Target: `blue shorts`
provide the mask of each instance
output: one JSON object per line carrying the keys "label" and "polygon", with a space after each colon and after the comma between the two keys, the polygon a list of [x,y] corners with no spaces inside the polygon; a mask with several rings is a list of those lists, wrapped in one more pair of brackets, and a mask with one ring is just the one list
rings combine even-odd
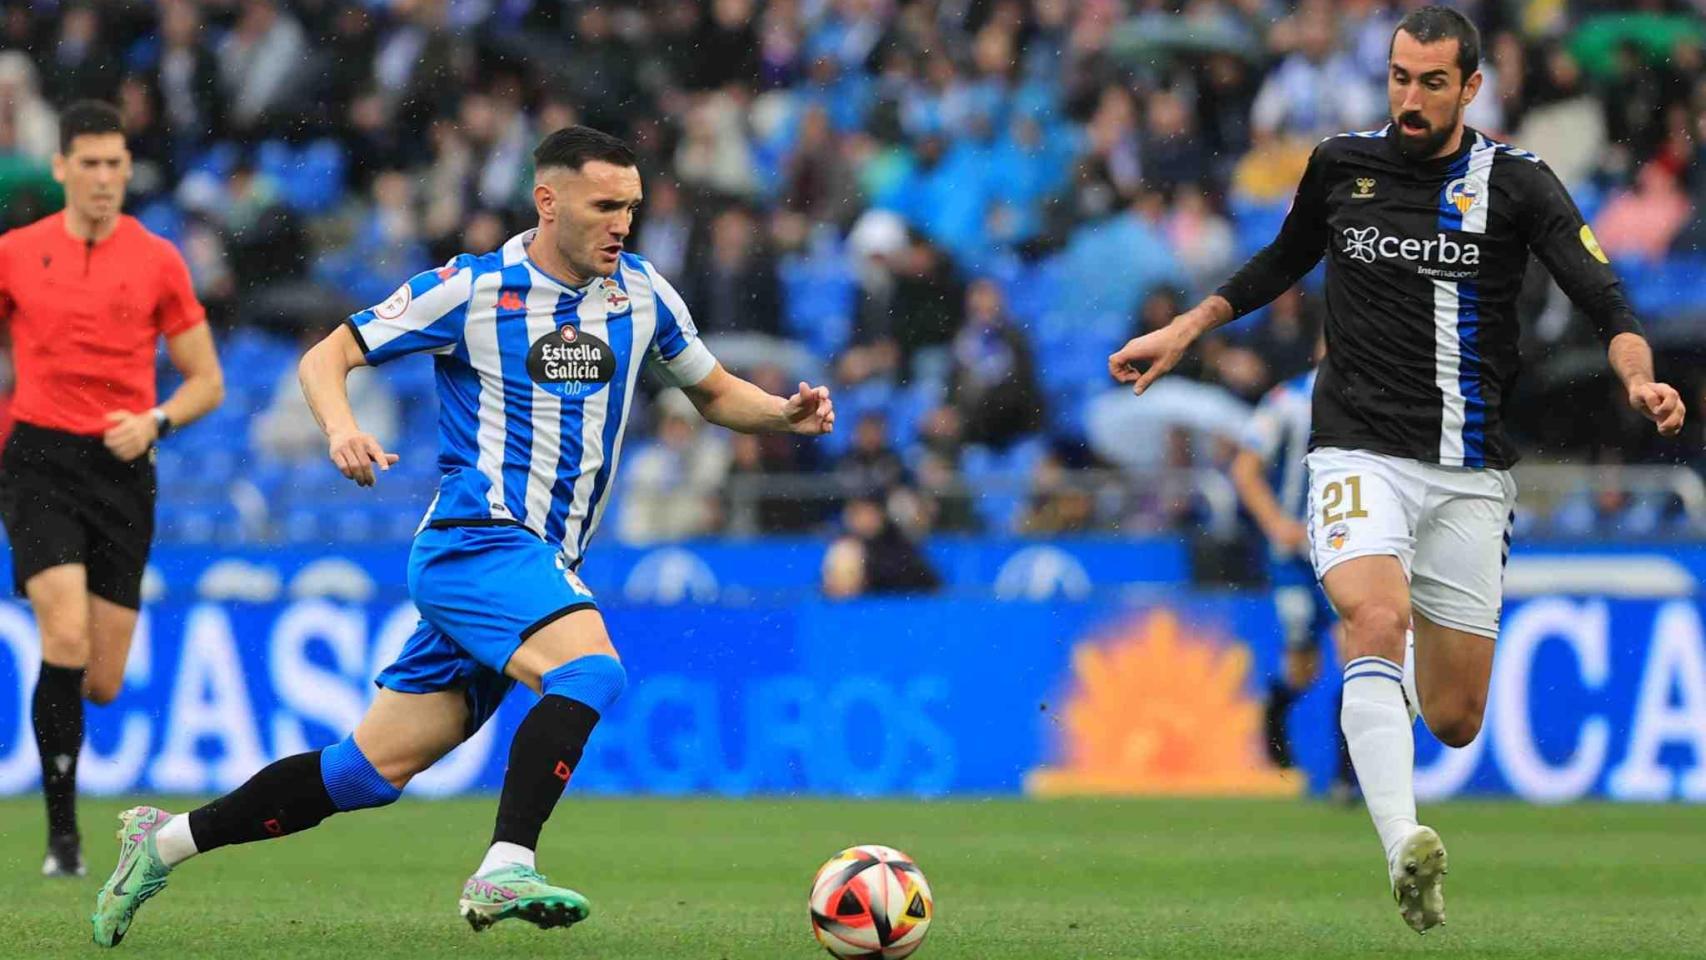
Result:
{"label": "blue shorts", "polygon": [[1334,613],[1326,596],[1315,576],[1312,565],[1303,558],[1270,562],[1270,580],[1274,595],[1276,611],[1283,631],[1286,649],[1317,647],[1334,620]]}
{"label": "blue shorts", "polygon": [[408,590],[422,618],[397,659],[377,676],[376,684],[402,693],[426,693],[461,688],[468,698],[471,735],[492,715],[515,682],[503,673],[510,658],[529,636],[568,613],[597,606],[592,595],[562,561],[559,552],[523,526],[458,526],[423,530],[413,541],[408,568]]}

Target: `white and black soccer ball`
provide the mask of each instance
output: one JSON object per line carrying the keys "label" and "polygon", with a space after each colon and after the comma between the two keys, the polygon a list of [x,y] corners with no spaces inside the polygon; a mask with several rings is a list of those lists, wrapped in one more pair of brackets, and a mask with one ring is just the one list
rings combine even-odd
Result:
{"label": "white and black soccer ball", "polygon": [[897,960],[910,956],[922,944],[934,913],[932,893],[924,874],[910,858],[896,849],[879,845],[860,845],[843,850],[827,861],[817,873],[810,895],[810,914],[814,935],[830,954],[845,960]]}

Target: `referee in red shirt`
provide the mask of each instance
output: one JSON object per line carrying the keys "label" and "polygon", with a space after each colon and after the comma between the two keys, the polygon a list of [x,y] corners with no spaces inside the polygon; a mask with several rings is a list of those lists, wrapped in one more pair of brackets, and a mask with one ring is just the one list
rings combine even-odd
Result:
{"label": "referee in red shirt", "polygon": [[[0,315],[11,335],[16,377],[15,426],[0,456],[0,516],[10,540],[15,583],[33,607],[42,641],[42,667],[33,700],[33,725],[41,757],[48,824],[47,877],[84,875],[76,818],[75,778],[84,729],[82,700],[108,704],[119,692],[138,614],[141,582],[153,535],[155,494],[153,445],[171,429],[203,416],[222,402],[223,380],[212,338],[183,260],[171,244],[120,212],[132,166],[118,112],[108,104],[84,101],[65,109],[52,174],[65,186],[65,210],[0,236]],[[156,406],[155,363],[158,337],[164,337],[170,360],[185,377],[170,399]]]}

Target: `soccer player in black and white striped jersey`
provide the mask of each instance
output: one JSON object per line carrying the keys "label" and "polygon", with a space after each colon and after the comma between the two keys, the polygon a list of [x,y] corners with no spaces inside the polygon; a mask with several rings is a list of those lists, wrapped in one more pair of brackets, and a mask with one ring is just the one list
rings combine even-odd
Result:
{"label": "soccer player in black and white striped jersey", "polygon": [[[1432,732],[1448,745],[1464,746],[1480,732],[1498,628],[1516,489],[1508,471],[1518,457],[1503,430],[1503,405],[1519,367],[1516,301],[1530,253],[1536,255],[1578,307],[1593,320],[1631,405],[1668,437],[1681,429],[1685,411],[1677,390],[1655,379],[1652,355],[1607,258],[1560,182],[1539,158],[1464,126],[1462,115],[1481,87],[1479,35],[1468,19],[1448,8],[1428,5],[1406,15],[1394,32],[1389,59],[1390,124],[1381,130],[1330,137],[1315,148],[1280,235],[1211,296],[1164,328],[1135,339],[1110,357],[1110,373],[1139,393],[1174,366],[1197,337],[1277,298],[1326,256],[1327,352],[1315,391],[1310,455],[1309,537],[1315,569],[1344,624],[1346,649],[1341,723],[1364,795],[1387,856],[1388,876],[1404,920],[1420,933],[1444,921],[1445,847],[1434,830],[1418,824],[1412,783],[1414,747],[1409,707],[1419,707]],[[1404,676],[1405,631],[1414,618],[1415,676]],[[1404,686],[1413,679],[1420,704],[1407,703]]]}

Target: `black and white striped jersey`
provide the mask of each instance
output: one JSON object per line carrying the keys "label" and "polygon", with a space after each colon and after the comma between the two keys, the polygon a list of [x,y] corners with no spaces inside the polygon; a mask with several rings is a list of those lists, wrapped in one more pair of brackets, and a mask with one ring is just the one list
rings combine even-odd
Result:
{"label": "black and white striped jersey", "polygon": [[1312,446],[1358,449],[1452,466],[1508,468],[1519,458],[1503,430],[1503,404],[1519,371],[1517,299],[1531,250],[1608,341],[1618,333],[1640,331],[1608,260],[1564,187],[1540,158],[1466,128],[1459,151],[1435,160],[1413,161],[1401,155],[1390,129],[1336,136],[1316,146],[1280,234],[1219,290],[1239,316],[1270,302],[1327,256],[1325,289],[1327,354],[1314,392]]}

